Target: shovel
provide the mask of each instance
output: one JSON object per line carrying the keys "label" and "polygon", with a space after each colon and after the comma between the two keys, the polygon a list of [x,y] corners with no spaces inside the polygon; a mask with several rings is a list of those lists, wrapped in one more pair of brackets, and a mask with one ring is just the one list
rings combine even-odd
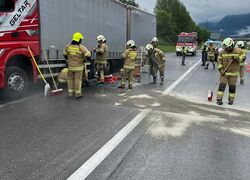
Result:
{"label": "shovel", "polygon": [[[222,74],[219,79],[217,81],[212,89],[208,91],[208,101],[211,102],[213,98],[213,93],[214,95],[213,91],[222,78],[223,76]],[[223,73],[224,75],[225,73],[233,61],[234,60],[231,60],[227,67],[225,69]]]}
{"label": "shovel", "polygon": [[41,72],[41,71],[36,62],[33,54],[29,46],[28,45],[28,49],[34,63],[41,77],[45,84],[44,91],[44,97],[47,97],[49,95],[50,91],[50,87],[49,82],[48,84],[44,77],[42,73]]}
{"label": "shovel", "polygon": [[44,49],[43,48],[43,52],[47,65],[48,65],[49,71],[51,75],[54,85],[54,86],[56,89],[51,91],[50,94],[52,96],[58,95],[62,93],[63,91],[63,89],[58,89],[57,85],[55,81],[54,77],[49,64],[48,59],[45,53]]}

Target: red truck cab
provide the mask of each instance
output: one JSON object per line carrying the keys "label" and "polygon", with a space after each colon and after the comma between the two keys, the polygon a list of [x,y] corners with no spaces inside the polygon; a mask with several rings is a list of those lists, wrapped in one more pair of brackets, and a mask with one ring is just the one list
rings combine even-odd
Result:
{"label": "red truck cab", "polygon": [[32,50],[35,57],[39,57],[39,21],[37,4],[37,0],[0,0],[0,88],[4,89],[4,93],[11,98],[22,96],[28,88],[30,81],[36,81],[37,76],[37,72],[35,67],[31,60],[29,52],[27,48],[29,45]]}

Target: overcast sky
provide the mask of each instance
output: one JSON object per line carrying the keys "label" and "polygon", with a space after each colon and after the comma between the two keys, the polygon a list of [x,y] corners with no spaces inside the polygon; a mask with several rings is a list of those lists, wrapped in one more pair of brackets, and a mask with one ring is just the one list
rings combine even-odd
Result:
{"label": "overcast sky", "polygon": [[[195,22],[205,22],[206,20],[211,21],[217,21],[221,19],[225,16],[231,14],[239,14],[250,13],[250,0],[215,0],[211,1],[207,0],[181,0],[179,1],[183,2]],[[140,5],[142,9],[147,9],[149,12],[153,12],[153,10],[155,6],[157,0],[136,0]]]}

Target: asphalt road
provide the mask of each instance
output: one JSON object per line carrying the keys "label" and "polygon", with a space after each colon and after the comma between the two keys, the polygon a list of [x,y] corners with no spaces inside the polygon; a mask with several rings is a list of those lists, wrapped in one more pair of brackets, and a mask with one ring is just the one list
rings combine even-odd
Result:
{"label": "asphalt road", "polygon": [[[142,83],[136,83],[133,90],[120,90],[116,86],[98,85],[85,89],[84,98],[80,100],[68,99],[66,93],[59,96],[44,98],[40,94],[18,101],[0,105],[0,179],[6,180],[63,179],[81,179],[85,176],[89,179],[174,179],[243,179],[250,180],[250,110],[250,105],[247,96],[250,82],[248,73],[245,86],[239,86],[237,98],[234,106],[230,107],[226,105],[222,107],[216,106],[214,102],[207,103],[207,92],[215,82],[218,77],[217,72],[212,70],[205,71],[200,65],[194,66],[200,60],[200,55],[193,57],[187,57],[187,66],[181,66],[181,57],[177,57],[173,54],[168,54],[167,58],[165,82],[164,86],[148,84],[152,80],[143,73]],[[192,67],[194,68],[187,76],[181,77]]]}

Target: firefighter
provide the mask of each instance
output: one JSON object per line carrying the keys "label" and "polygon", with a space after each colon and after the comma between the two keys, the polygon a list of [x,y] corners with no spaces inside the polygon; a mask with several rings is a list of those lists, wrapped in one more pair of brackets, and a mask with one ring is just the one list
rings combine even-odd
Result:
{"label": "firefighter", "polygon": [[242,50],[244,54],[243,58],[241,59],[240,66],[240,72],[239,70],[240,74],[240,84],[244,85],[242,84],[244,84],[245,76],[245,63],[247,52],[246,48],[245,47],[245,43],[242,41],[238,41],[236,44],[236,46]]}
{"label": "firefighter", "polygon": [[239,75],[240,61],[244,55],[242,51],[238,48],[234,48],[234,42],[231,38],[227,38],[223,41],[222,45],[224,49],[222,51],[219,55],[218,58],[218,69],[220,73],[221,77],[220,79],[220,83],[217,94],[217,104],[219,105],[223,105],[223,101],[222,101],[225,89],[227,84],[229,85],[229,96],[228,100],[229,100],[228,104],[232,106],[235,98],[236,88],[237,78]]}
{"label": "firefighter", "polygon": [[154,37],[151,42],[151,43],[155,49],[156,47],[157,49],[157,47],[159,43],[159,41],[157,37]]}
{"label": "firefighter", "polygon": [[122,75],[121,85],[118,88],[124,89],[125,87],[126,80],[128,79],[129,89],[132,89],[133,87],[133,76],[135,68],[135,64],[137,57],[137,48],[134,41],[132,40],[131,40],[127,42],[127,47],[129,47],[130,48],[126,49],[122,56],[122,59],[124,59],[124,63],[123,68],[124,71]]}
{"label": "firefighter", "polygon": [[150,84],[156,84],[157,80],[157,74],[159,70],[161,81],[160,85],[162,85],[164,84],[164,80],[165,62],[165,56],[163,52],[159,49],[158,48],[154,48],[152,44],[148,44],[147,46],[146,44],[146,49],[148,53],[147,58],[147,65],[151,66],[150,67],[150,74],[151,74],[153,78],[153,82]]}
{"label": "firefighter", "polygon": [[64,57],[67,59],[68,67],[68,96],[71,97],[75,96],[76,98],[80,98],[82,97],[82,93],[81,89],[82,85],[83,72],[85,65],[85,58],[90,58],[91,54],[86,47],[81,44],[82,40],[84,39],[83,35],[79,32],[77,32],[73,34],[73,35],[71,44],[67,45],[63,53]]}
{"label": "firefighter", "polygon": [[185,66],[186,65],[185,62],[186,57],[188,52],[188,48],[184,42],[184,46],[182,48],[182,66]]}
{"label": "firefighter", "polygon": [[210,61],[213,65],[213,69],[215,70],[215,55],[216,47],[213,42],[214,41],[209,41],[209,45],[207,49],[207,53],[208,57],[205,69],[208,69]]}
{"label": "firefighter", "polygon": [[98,73],[99,78],[98,79],[98,83],[104,83],[104,75],[105,67],[107,63],[108,51],[108,46],[106,44],[106,40],[104,36],[102,35],[98,35],[96,39],[97,39],[98,45],[98,47],[93,51],[96,52],[96,59],[95,63],[96,69]]}
{"label": "firefighter", "polygon": [[207,59],[207,47],[206,43],[204,43],[201,48],[202,52],[202,66],[205,66]]}

